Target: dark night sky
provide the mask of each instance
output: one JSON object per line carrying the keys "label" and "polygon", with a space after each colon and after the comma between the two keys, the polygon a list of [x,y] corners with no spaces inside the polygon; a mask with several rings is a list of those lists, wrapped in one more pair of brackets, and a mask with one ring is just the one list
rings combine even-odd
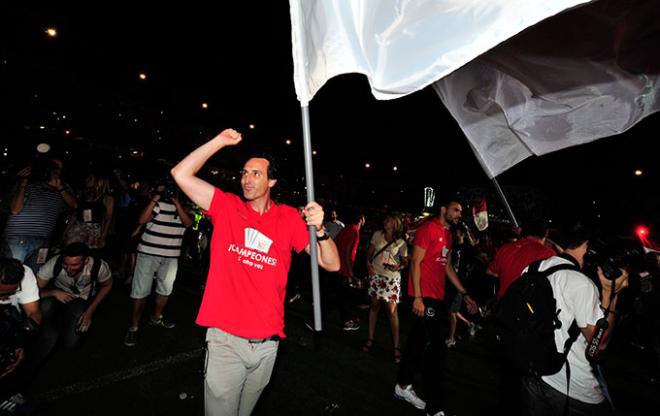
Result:
{"label": "dark night sky", "polygon": [[[144,151],[144,159],[176,160],[223,128],[234,127],[246,133],[242,148],[211,160],[216,165],[237,170],[245,151],[266,150],[278,155],[296,176],[303,175],[300,112],[293,85],[288,2],[188,2],[176,5],[106,2],[38,5],[8,0],[0,7],[0,141],[10,147],[9,159],[42,141],[49,141],[55,150],[70,149],[82,143],[109,158],[133,149]],[[319,183],[332,182],[348,187],[377,189],[375,204],[389,203],[405,207],[418,207],[423,186],[450,183],[446,188],[490,187],[463,135],[430,88],[394,101],[376,101],[370,94],[365,76],[348,74],[328,81],[310,105],[318,193],[325,192]],[[532,188],[563,209],[589,212],[594,199],[607,220],[657,222],[657,153],[650,144],[660,122],[657,113],[622,135],[525,161],[498,178],[505,190],[513,186]],[[50,39],[43,31],[51,25],[58,30],[58,36]],[[645,171],[642,177],[633,176],[635,168]],[[145,82],[137,78],[140,71],[148,74]],[[373,165],[368,172],[364,167],[365,161]],[[204,101],[210,106],[205,110],[200,107]],[[283,144],[290,137],[294,145]]]}

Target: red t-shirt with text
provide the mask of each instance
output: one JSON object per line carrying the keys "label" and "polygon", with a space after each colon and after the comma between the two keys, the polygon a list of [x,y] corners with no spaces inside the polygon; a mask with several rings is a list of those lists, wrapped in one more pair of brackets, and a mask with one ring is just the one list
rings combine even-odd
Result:
{"label": "red t-shirt with text", "polygon": [[[428,297],[444,301],[445,290],[446,267],[452,244],[452,235],[450,230],[443,227],[436,219],[432,219],[421,225],[416,231],[413,244],[426,250],[425,255],[421,263],[421,288],[423,297]],[[408,294],[414,297],[414,292],[412,278],[410,274],[408,286]]]}
{"label": "red t-shirt with text", "polygon": [[488,268],[492,272],[498,275],[500,282],[497,299],[500,299],[511,284],[522,274],[523,270],[536,260],[546,259],[555,255],[555,252],[538,241],[529,237],[521,240],[507,243],[501,246]]}
{"label": "red t-shirt with text", "polygon": [[207,212],[214,227],[211,242],[210,270],[196,323],[202,326],[218,328],[237,336],[247,338],[265,338],[276,334],[284,338],[284,302],[288,270],[291,264],[291,250],[302,251],[309,243],[309,236],[306,225],[294,207],[272,204],[269,210],[263,214],[254,211],[247,202],[235,195],[224,192],[216,188],[211,204]]}

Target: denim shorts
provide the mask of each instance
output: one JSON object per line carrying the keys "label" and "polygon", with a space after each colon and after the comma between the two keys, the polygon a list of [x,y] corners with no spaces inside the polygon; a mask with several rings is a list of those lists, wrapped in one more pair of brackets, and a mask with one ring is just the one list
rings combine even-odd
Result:
{"label": "denim shorts", "polygon": [[138,253],[136,263],[134,275],[132,283],[131,298],[136,299],[142,299],[148,297],[151,292],[153,279],[156,279],[156,293],[165,296],[169,296],[172,291],[178,268],[178,258],[171,258]]}

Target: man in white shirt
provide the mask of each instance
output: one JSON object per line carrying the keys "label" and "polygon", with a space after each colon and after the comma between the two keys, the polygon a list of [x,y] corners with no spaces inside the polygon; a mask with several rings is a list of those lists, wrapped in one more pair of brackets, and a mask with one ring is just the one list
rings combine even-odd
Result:
{"label": "man in white shirt", "polygon": [[[559,270],[548,277],[557,303],[558,315],[561,325],[555,332],[555,342],[559,352],[563,351],[564,345],[569,336],[569,330],[574,319],[581,332],[571,346],[567,358],[570,374],[567,384],[566,363],[558,373],[539,377],[527,377],[523,379],[523,415],[547,415],[564,414],[564,409],[568,401],[568,415],[606,415],[611,413],[601,386],[585,354],[589,342],[597,330],[597,323],[602,319],[607,320],[607,328],[600,343],[599,351],[606,347],[614,327],[618,295],[628,284],[628,273],[621,268],[621,274],[615,281],[605,277],[602,270],[598,267],[598,273],[601,289],[587,276],[577,270]],[[554,256],[542,262],[539,269],[541,271],[562,263],[573,263],[582,270],[589,243],[589,234],[579,223],[564,231],[559,242],[565,252],[560,256]]]}
{"label": "man in white shirt", "polygon": [[[5,258],[0,258],[0,306],[9,305],[17,310],[18,313],[23,312],[25,319],[30,319],[37,325],[41,323],[42,317],[39,305],[39,292],[36,279],[31,269],[15,259]],[[16,369],[24,357],[24,350],[22,346],[18,346],[15,352],[15,360],[7,369],[0,369],[0,377],[4,377]]]}

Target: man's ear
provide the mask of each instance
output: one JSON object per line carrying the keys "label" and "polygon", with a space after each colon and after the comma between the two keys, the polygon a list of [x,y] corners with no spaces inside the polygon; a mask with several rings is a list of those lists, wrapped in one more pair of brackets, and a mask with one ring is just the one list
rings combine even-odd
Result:
{"label": "man's ear", "polygon": [[441,206],[440,209],[439,214],[440,212],[440,216],[445,216],[447,211],[447,207],[443,206]]}
{"label": "man's ear", "polygon": [[269,178],[268,183],[269,188],[270,188],[274,187],[277,181],[276,179],[270,179]]}

